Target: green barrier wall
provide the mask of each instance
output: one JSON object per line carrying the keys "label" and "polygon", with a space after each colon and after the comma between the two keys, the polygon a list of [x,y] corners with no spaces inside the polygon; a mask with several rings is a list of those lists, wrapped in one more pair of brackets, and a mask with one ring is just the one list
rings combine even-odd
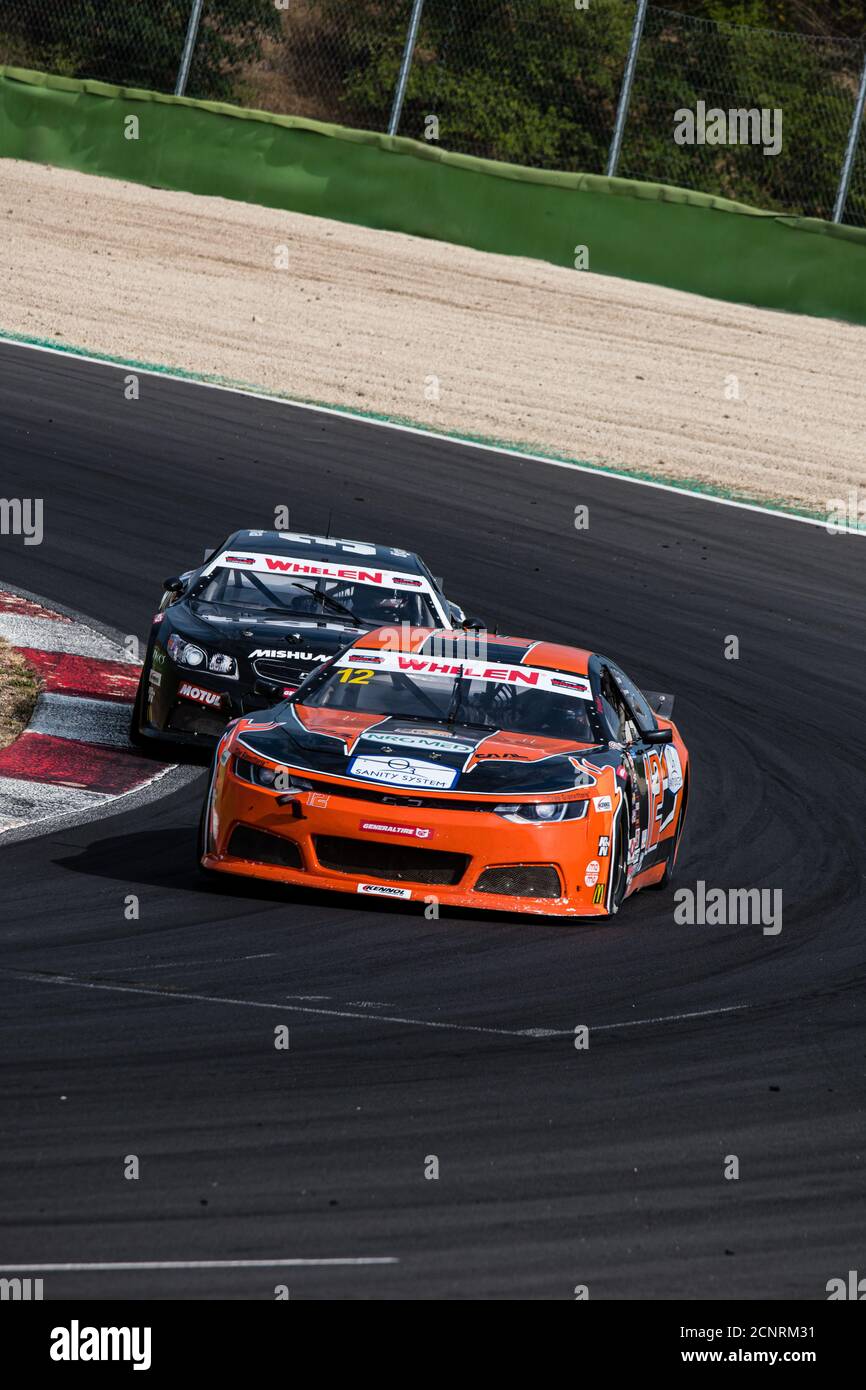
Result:
{"label": "green barrier wall", "polygon": [[[537,258],[573,267],[576,245],[587,245],[591,271],[660,284],[725,300],[866,323],[866,231],[809,219],[767,213],[720,199],[670,187],[595,176],[546,172],[457,155],[418,142],[223,105],[0,67],[0,154],[161,187],[214,195],[457,243],[487,251]],[[124,138],[127,117],[138,116],[139,139]]]}

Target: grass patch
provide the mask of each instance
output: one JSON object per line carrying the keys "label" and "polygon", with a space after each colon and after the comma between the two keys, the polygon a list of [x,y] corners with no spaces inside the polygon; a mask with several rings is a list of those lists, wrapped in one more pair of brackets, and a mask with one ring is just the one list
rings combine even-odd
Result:
{"label": "grass patch", "polygon": [[41,683],[38,676],[19,653],[6,642],[0,638],[0,750],[13,742],[28,724],[41,688]]}

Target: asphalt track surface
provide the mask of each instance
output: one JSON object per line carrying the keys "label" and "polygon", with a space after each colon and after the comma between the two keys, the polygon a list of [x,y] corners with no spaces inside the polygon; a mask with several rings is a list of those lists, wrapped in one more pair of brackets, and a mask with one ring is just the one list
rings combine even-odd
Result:
{"label": "asphalt track surface", "polygon": [[[429,922],[417,906],[199,882],[193,859],[202,780],[150,807],[2,850],[2,1129],[0,1191],[2,1264],[391,1258],[395,1263],[45,1273],[45,1297],[268,1297],[284,1282],[294,1298],[568,1298],[584,1283],[593,1298],[825,1298],[826,1280],[863,1267],[866,1233],[864,1193],[864,568],[866,544],[812,526],[145,375],[137,403],[124,400],[122,370],[1,346],[2,495],[44,498],[45,543],[0,537],[0,577],[143,637],[162,581],[239,526],[271,525],[275,505],[289,504],[294,527],[366,537],[419,549],[456,599],[506,632],[583,643],[611,654],[647,688],[671,690],[693,761],[693,795],[676,884],[782,889],[784,927],[677,925],[672,891],[639,894],[609,926],[453,913]],[[574,530],[574,506],[590,506],[589,530]],[[291,1027],[289,1052],[273,1047],[278,1024]],[[589,1050],[574,1049],[573,1030],[590,1025]],[[140,1179],[123,1179],[128,1154],[140,1157]],[[739,636],[740,660],[724,660],[727,635]],[[740,1179],[724,1180],[726,1155],[739,1157]],[[140,920],[124,919],[129,893],[140,897]],[[423,1177],[429,1155],[439,1157],[439,1180]]]}

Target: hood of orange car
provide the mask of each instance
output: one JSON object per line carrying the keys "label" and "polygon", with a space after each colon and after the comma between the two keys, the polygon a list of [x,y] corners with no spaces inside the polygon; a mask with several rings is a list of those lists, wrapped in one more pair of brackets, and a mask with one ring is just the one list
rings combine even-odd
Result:
{"label": "hood of orange car", "polygon": [[308,707],[300,704],[288,706],[286,715],[270,729],[239,730],[239,737],[253,750],[275,762],[328,777],[344,778],[395,793],[437,793],[522,794],[564,792],[579,786],[591,786],[612,758],[611,750],[557,739],[470,726]]}

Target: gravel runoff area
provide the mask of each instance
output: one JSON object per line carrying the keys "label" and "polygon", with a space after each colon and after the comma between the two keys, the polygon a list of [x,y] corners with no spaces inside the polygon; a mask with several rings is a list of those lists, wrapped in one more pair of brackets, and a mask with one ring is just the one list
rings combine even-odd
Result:
{"label": "gravel runoff area", "polygon": [[492,438],[613,467],[706,484],[823,513],[866,483],[865,327],[732,305],[653,286],[215,198],[163,191],[26,162],[0,160],[0,330],[247,383],[300,398],[408,419],[435,429]]}

